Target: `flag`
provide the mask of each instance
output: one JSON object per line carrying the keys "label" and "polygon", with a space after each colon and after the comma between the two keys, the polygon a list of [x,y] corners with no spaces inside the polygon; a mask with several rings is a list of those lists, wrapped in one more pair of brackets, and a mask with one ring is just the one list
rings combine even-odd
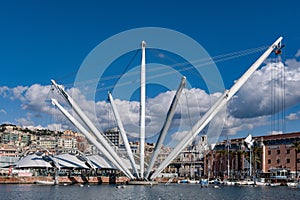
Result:
{"label": "flag", "polygon": [[229,139],[228,137],[225,145],[226,147],[230,147],[231,145],[231,141]]}
{"label": "flag", "polygon": [[253,145],[254,139],[253,141],[252,137],[250,133],[246,138],[245,140],[244,140],[248,147],[250,149]]}

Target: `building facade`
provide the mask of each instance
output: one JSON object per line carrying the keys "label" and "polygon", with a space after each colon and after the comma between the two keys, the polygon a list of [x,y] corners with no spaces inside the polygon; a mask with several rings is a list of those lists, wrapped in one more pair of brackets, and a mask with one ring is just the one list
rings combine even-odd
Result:
{"label": "building facade", "polygon": [[259,177],[264,175],[273,176],[277,176],[285,173],[286,178],[295,178],[296,172],[300,173],[300,153],[296,153],[295,143],[300,142],[300,132],[296,133],[291,133],[263,136],[253,137],[254,144],[250,151],[244,143],[244,138],[233,139],[228,141],[224,141],[217,144],[214,149],[209,151],[205,156],[204,167],[204,175],[210,178],[231,178],[242,179],[250,176],[257,176]]}

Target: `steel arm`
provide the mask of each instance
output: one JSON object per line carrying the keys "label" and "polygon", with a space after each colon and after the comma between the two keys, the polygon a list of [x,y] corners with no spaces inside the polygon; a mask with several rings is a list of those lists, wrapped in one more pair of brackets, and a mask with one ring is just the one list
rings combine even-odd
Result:
{"label": "steel arm", "polygon": [[128,177],[130,178],[130,176],[113,158],[109,152],[90,134],[72,115],[60,105],[56,99],[52,99],[52,104],[56,106],[62,113],[62,114],[66,116],[75,127],[77,127],[80,132],[85,135],[86,138],[100,150],[103,154],[109,160],[121,171]]}
{"label": "steel arm", "polygon": [[133,179],[134,177],[130,171],[126,166],[124,163],[117,154],[97,128],[94,125],[91,121],[84,113],[74,100],[71,97],[64,89],[63,87],[59,85],[53,80],[51,80],[52,83],[58,91],[64,98],[66,101],[72,108],[80,118],[85,124],[92,132],[98,139],[99,141],[102,145],[109,153],[114,160],[119,163],[120,166],[122,167],[123,171],[126,171],[130,178]]}
{"label": "steel arm", "polygon": [[184,137],[169,155],[161,164],[153,174],[152,173],[151,179],[154,179],[174,158],[189,144],[190,144],[200,131],[202,131],[205,127],[213,118],[227,103],[232,97],[244,84],[262,63],[270,54],[274,49],[278,47],[283,37],[279,37],[252,65],[231,88],[230,90],[225,91],[223,95],[221,97],[208,111],[192,128],[187,134],[187,137]]}
{"label": "steel arm", "polygon": [[137,178],[139,178],[139,174],[135,163],[132,151],[127,138],[125,130],[118,111],[113,98],[110,92],[108,92],[108,96],[112,107],[113,112],[117,122],[117,124],[119,128],[127,153],[132,166],[132,169],[136,172],[137,176]]}
{"label": "steel arm", "polygon": [[173,98],[170,109],[169,110],[166,118],[162,129],[160,133],[159,137],[154,149],[150,162],[148,168],[146,177],[149,178],[150,178],[149,176],[154,165],[155,160],[156,160],[162,145],[164,141],[168,131],[178,103],[179,98],[186,83],[186,77],[182,77],[181,82],[178,89],[177,89],[176,93]]}

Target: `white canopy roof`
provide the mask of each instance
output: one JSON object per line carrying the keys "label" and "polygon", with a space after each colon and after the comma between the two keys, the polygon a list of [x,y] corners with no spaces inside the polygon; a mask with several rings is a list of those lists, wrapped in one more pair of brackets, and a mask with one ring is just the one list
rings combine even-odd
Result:
{"label": "white canopy roof", "polygon": [[90,160],[95,167],[99,169],[103,168],[107,168],[116,169],[112,163],[104,158],[103,156],[99,155],[91,155],[87,156],[88,160],[89,158]]}
{"label": "white canopy roof", "polygon": [[[37,153],[33,153],[35,154],[30,154],[16,162],[15,164],[16,168],[53,168],[54,164],[58,165],[60,168],[85,169],[94,168],[103,169],[101,168],[108,169],[116,169],[116,167],[102,155],[96,154],[98,155],[90,155],[85,157],[72,154],[62,154],[53,156],[49,156],[41,155]],[[131,169],[131,165],[128,159],[124,159],[122,158],[123,161],[128,168]],[[90,163],[94,166],[89,166],[85,160],[86,159],[90,161]]]}
{"label": "white canopy roof", "polygon": [[45,160],[44,160],[42,155],[32,154],[30,154],[25,157],[19,160],[15,163],[15,167],[18,168],[47,168],[52,168],[52,165],[50,163]]}
{"label": "white canopy roof", "polygon": [[91,168],[87,166],[84,161],[80,160],[76,155],[66,154],[55,155],[55,162],[57,162],[61,168],[75,168],[88,169]]}

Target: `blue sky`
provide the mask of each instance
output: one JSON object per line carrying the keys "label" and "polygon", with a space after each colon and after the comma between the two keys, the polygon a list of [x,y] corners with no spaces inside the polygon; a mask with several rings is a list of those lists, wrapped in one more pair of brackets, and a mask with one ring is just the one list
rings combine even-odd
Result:
{"label": "blue sky", "polygon": [[[46,91],[51,79],[55,79],[70,88],[76,77],[76,73],[90,52],[98,45],[110,37],[124,31],[144,27],[161,27],[181,32],[198,42],[211,57],[262,46],[269,45],[280,36],[284,37],[285,48],[282,57],[282,63],[294,69],[291,73],[298,72],[296,68],[299,64],[300,32],[297,22],[300,18],[298,1],[250,1],[246,2],[237,0],[221,1],[214,0],[210,1],[145,1],[46,1],[11,1],[1,1],[0,6],[0,64],[1,68],[0,91],[0,123],[11,123],[21,125],[47,127],[47,123],[59,123],[50,121],[49,111],[40,103],[45,99],[39,99],[38,92]],[[236,131],[225,131],[224,135],[228,134],[232,137],[243,137],[250,132],[254,134],[266,134],[271,131],[271,122],[266,122],[259,125],[255,120],[266,121],[273,117],[263,119],[267,114],[258,113],[249,117],[241,112],[235,116],[236,112],[229,112],[228,125],[223,130],[231,129]],[[225,88],[229,88],[255,60],[260,54],[249,55],[216,63],[224,82]],[[298,116],[300,107],[298,94],[291,94],[285,113],[286,132],[300,131]],[[236,100],[236,105],[243,105],[241,101]],[[295,75],[293,79],[297,85],[297,79]],[[155,96],[148,93],[149,98]],[[63,127],[68,128],[67,122]],[[128,55],[128,60],[133,55]],[[205,86],[199,89],[205,90]],[[243,94],[249,94],[246,90]],[[98,111],[103,114],[107,112]]]}

